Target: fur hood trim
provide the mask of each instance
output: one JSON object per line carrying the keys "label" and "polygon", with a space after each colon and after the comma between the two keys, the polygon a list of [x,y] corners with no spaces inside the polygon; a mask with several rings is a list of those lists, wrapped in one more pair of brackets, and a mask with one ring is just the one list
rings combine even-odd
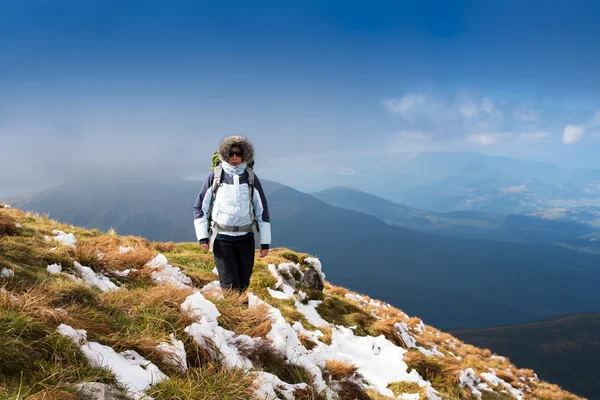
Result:
{"label": "fur hood trim", "polygon": [[227,161],[230,151],[232,147],[237,146],[241,149],[244,155],[243,157],[243,161],[250,165],[254,158],[254,147],[247,137],[234,135],[235,136],[230,136],[224,139],[220,144],[218,152],[220,157],[222,161]]}

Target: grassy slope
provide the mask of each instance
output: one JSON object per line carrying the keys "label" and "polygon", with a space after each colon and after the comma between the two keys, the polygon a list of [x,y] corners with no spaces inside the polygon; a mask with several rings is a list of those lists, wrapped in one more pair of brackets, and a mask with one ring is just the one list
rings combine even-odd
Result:
{"label": "grassy slope", "polygon": [[[118,387],[115,377],[106,370],[90,367],[80,350],[67,339],[55,332],[61,322],[88,332],[88,339],[111,347],[117,351],[132,349],[154,363],[171,378],[153,387],[147,393],[158,399],[178,398],[195,399],[247,399],[253,397],[253,378],[238,370],[230,370],[216,362],[183,331],[192,322],[179,306],[194,289],[154,284],[145,263],[161,251],[173,266],[179,266],[191,279],[197,289],[216,278],[212,256],[199,248],[196,243],[159,243],[132,236],[125,237],[71,226],[13,209],[0,208],[0,270],[13,270],[14,276],[0,279],[0,364],[0,399],[76,399],[70,384],[85,381],[105,382]],[[459,386],[459,371],[472,367],[478,374],[493,369],[497,375],[525,390],[529,399],[578,399],[556,387],[537,380],[531,370],[518,369],[505,358],[491,356],[491,352],[467,345],[447,334],[430,327],[420,334],[415,328],[422,322],[392,307],[372,306],[366,296],[361,300],[347,299],[348,290],[327,284],[324,291],[307,292],[311,298],[324,301],[317,309],[323,318],[336,325],[355,326],[356,335],[383,335],[398,346],[405,346],[394,326],[394,322],[406,322],[419,345],[429,348],[434,345],[446,356],[429,358],[412,349],[405,354],[404,361],[432,383],[445,399],[472,399],[471,392]],[[291,300],[277,300],[269,296],[267,289],[274,286],[275,280],[266,267],[269,263],[278,264],[292,260],[301,263],[307,255],[292,252],[286,249],[276,249],[266,258],[257,260],[251,283],[251,291],[272,306],[279,308],[288,322],[301,321],[305,328],[314,330]],[[265,309],[244,307],[242,296],[227,295],[212,299],[221,313],[218,324],[237,333],[264,338],[270,329],[270,322],[264,320]],[[45,270],[48,265],[58,263],[68,272],[75,260],[101,273],[136,268],[127,278],[111,278],[122,287],[116,291],[105,293],[66,278],[64,274],[51,275]],[[340,398],[381,399],[386,398],[347,379],[356,372],[351,364],[328,361],[323,373],[326,380],[340,394]],[[310,375],[300,367],[291,365],[266,347],[249,355],[257,368],[273,373],[287,383],[311,382]],[[189,369],[185,374],[165,363],[156,346],[168,340],[171,333],[184,342]],[[52,238],[54,228],[73,234],[79,239],[75,250],[52,240],[45,240],[45,236]],[[423,393],[421,389],[405,382],[395,382],[389,386],[394,393]],[[311,385],[306,390],[296,393],[296,398],[319,399],[324,397]],[[484,392],[484,399],[511,398],[498,392]],[[136,251],[120,253],[120,246],[133,246]],[[331,341],[331,333],[324,328],[323,342]],[[310,347],[309,339],[301,338],[306,347]]]}

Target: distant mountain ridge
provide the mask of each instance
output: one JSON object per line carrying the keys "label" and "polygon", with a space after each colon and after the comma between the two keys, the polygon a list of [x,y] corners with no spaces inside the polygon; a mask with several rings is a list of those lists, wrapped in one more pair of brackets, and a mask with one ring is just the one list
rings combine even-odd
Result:
{"label": "distant mountain ridge", "polygon": [[[546,219],[575,221],[600,227],[600,169],[569,169],[542,162],[522,160],[499,156],[491,156],[470,152],[423,152],[411,158],[406,154],[384,154],[374,162],[369,158],[356,160],[356,175],[335,176],[335,182],[340,185],[355,187],[390,201],[428,212],[445,213],[457,211],[474,211],[493,214],[538,216]],[[322,186],[311,191],[327,189]]]}
{"label": "distant mountain ridge", "polygon": [[[430,211],[441,212],[468,210],[506,214],[529,214],[551,219],[571,220],[600,226],[600,170],[588,169],[567,169],[541,162],[520,160],[501,156],[486,156],[478,153],[458,152],[423,152],[414,158],[395,164],[396,178],[393,185],[384,186],[376,180],[373,184],[380,187],[368,187],[369,191],[391,200],[413,207]],[[377,175],[377,169],[372,174]]]}
{"label": "distant mountain ridge", "polygon": [[522,215],[507,215],[477,211],[459,211],[444,213],[431,212],[410,207],[400,204],[363,192],[358,189],[346,187],[335,187],[311,194],[329,204],[347,209],[363,212],[376,217],[392,225],[405,227],[411,229],[450,235],[473,239],[506,240],[517,241],[548,242],[571,240],[595,232],[595,228],[577,221],[556,221]]}

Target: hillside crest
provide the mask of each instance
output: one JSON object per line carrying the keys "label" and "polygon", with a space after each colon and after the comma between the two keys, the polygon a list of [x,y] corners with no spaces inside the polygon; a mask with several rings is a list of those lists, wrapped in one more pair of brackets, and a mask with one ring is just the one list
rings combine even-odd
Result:
{"label": "hillside crest", "polygon": [[78,399],[93,381],[103,390],[115,392],[113,398],[156,399],[407,399],[580,399],[538,379],[533,370],[517,369],[505,358],[466,344],[389,305],[328,283],[318,258],[284,249],[273,249],[265,259],[257,258],[248,295],[221,292],[211,255],[194,243],[165,243],[71,226],[13,208],[0,207],[0,341],[7,344],[0,347],[0,399]]}

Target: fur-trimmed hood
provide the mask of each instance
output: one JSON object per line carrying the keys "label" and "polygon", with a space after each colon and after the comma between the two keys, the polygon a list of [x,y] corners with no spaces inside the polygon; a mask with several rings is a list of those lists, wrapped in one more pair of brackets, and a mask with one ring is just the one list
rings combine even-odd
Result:
{"label": "fur-trimmed hood", "polygon": [[236,146],[240,147],[244,155],[243,157],[243,161],[250,165],[254,159],[254,147],[247,137],[234,135],[235,136],[230,136],[224,139],[223,140],[220,145],[218,151],[220,157],[222,161],[227,161],[228,156],[230,151],[232,147]]}

